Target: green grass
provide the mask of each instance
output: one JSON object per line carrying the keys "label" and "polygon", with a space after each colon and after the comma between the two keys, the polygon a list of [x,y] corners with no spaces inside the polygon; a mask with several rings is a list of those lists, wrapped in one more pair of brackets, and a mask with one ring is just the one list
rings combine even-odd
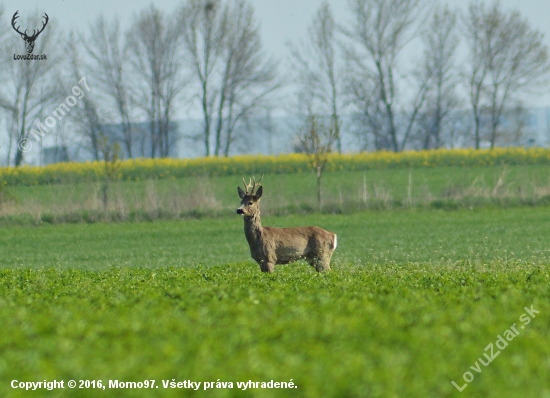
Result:
{"label": "green grass", "polygon": [[[0,318],[3,324],[0,339],[0,396],[122,397],[126,396],[303,397],[517,397],[550,396],[550,285],[548,237],[550,210],[544,207],[450,211],[418,210],[383,212],[372,211],[345,215],[301,215],[262,218],[265,225],[286,226],[315,224],[336,232],[339,238],[330,273],[318,274],[303,262],[277,267],[273,275],[262,274],[250,257],[240,217],[143,223],[71,224],[0,228],[3,267],[0,271]],[[155,379],[158,390],[65,390],[28,392],[9,388],[12,380],[39,381],[46,380],[103,380],[138,381]],[[514,322],[520,333],[480,374],[471,369],[489,343],[494,343]],[[162,380],[235,382],[233,389],[189,390],[163,389]],[[292,381],[298,389],[238,391],[236,381]],[[450,382],[464,385],[462,375],[469,370],[475,378],[461,394]],[[519,319],[532,304],[540,313],[525,326]]]}
{"label": "green grass", "polygon": [[[383,212],[374,211],[343,215],[297,215],[281,217],[262,217],[263,225],[282,226],[318,225],[338,233],[338,247],[333,258],[333,263],[361,265],[366,262],[378,264],[418,262],[440,264],[461,261],[473,262],[499,260],[526,260],[549,261],[548,231],[550,226],[550,209],[544,207],[448,211],[436,210],[418,210]],[[199,265],[209,266],[251,260],[243,229],[243,220],[235,214],[230,217],[197,220],[163,221],[148,223],[113,223],[45,225],[38,227],[0,227],[0,238],[6,249],[2,256],[2,266],[12,268],[32,268],[51,267],[101,270],[113,266],[152,268],[167,266],[184,267]]]}
{"label": "green grass", "polygon": [[[4,320],[1,341],[2,392],[4,396],[28,396],[25,392],[11,390],[7,387],[10,380],[103,380],[139,381],[153,378],[159,386],[162,380],[225,381],[295,381],[298,390],[250,390],[242,396],[374,397],[400,396],[419,397],[459,396],[450,381],[463,385],[462,375],[484,352],[484,348],[513,324],[520,325],[519,318],[532,303],[540,313],[460,395],[482,397],[542,396],[550,391],[547,375],[550,369],[548,269],[535,264],[494,263],[481,267],[459,266],[393,265],[353,267],[347,266],[326,275],[318,275],[303,267],[296,268],[284,267],[273,275],[263,275],[245,263],[214,267],[142,269],[114,268],[100,272],[73,270],[6,270],[2,272],[2,296],[0,314]],[[161,387],[148,394],[142,391],[112,390],[105,392],[79,390],[77,396],[182,396],[179,390],[166,390]],[[236,389],[200,391],[196,396],[237,396]],[[62,396],[76,396],[69,389],[57,392]],[[43,390],[36,395],[47,396]]]}

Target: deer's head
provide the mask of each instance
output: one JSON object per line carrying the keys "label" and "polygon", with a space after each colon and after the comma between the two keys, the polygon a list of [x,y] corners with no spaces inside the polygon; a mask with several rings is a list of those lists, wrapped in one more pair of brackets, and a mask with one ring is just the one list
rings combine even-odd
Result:
{"label": "deer's head", "polygon": [[19,33],[25,42],[26,50],[27,54],[32,54],[34,48],[35,40],[44,29],[48,23],[49,19],[48,15],[44,12],[44,16],[45,22],[44,20],[42,27],[38,31],[34,30],[32,35],[27,35],[27,29],[23,32],[19,31],[19,26],[16,26],[16,20],[19,16],[17,11],[13,16],[12,21],[12,26],[15,31]]}
{"label": "deer's head", "polygon": [[[263,188],[260,184],[263,177],[263,175],[259,182],[256,182],[255,179],[248,184],[243,180],[245,191],[238,186],[238,193],[241,200],[241,206],[237,210],[237,214],[240,214],[246,217],[252,217],[259,212],[259,202],[263,192]],[[255,195],[254,190],[258,186]]]}

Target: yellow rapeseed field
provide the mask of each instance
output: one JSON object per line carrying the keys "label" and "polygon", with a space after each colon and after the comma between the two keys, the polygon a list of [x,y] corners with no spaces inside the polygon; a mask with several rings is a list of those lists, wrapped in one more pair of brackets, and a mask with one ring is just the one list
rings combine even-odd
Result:
{"label": "yellow rapeseed field", "polygon": [[[424,151],[408,151],[397,153],[386,151],[340,154],[334,153],[329,155],[326,171],[347,170],[365,170],[391,168],[420,168],[444,166],[459,167],[475,167],[504,164],[550,164],[550,149],[542,148],[524,148],[510,147],[487,150],[461,149],[444,149]],[[195,176],[250,175],[286,173],[300,173],[309,171],[308,157],[304,154],[285,154],[276,156],[256,155],[245,155],[230,157],[216,157],[185,159],[164,158],[160,159],[138,159],[121,161],[115,178],[123,180],[134,180],[189,177]],[[105,175],[104,163],[95,161],[79,163],[71,162],[40,166],[0,167],[0,182],[6,185],[32,185],[89,181],[98,181]]]}

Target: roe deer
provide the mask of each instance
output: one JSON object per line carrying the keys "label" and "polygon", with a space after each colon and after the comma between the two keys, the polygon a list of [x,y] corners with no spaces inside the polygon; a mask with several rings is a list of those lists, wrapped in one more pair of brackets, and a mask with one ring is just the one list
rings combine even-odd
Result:
{"label": "roe deer", "polygon": [[287,264],[303,258],[319,272],[330,270],[330,261],[337,244],[337,237],[334,233],[315,226],[287,228],[261,227],[259,202],[263,192],[263,187],[259,186],[255,195],[254,190],[261,182],[263,178],[257,183],[247,183],[243,180],[245,191],[238,187],[238,192],[241,199],[241,205],[237,210],[237,214],[243,215],[245,235],[249,244],[252,258],[259,264],[262,272],[273,272],[275,264]]}

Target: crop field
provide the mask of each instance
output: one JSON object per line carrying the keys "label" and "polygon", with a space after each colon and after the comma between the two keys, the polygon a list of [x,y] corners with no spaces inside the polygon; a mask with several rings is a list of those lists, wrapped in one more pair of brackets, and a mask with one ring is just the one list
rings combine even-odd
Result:
{"label": "crop field", "polygon": [[[265,199],[264,214],[274,215],[305,214],[318,210],[316,180],[306,155],[290,154],[277,156],[240,156],[225,158],[170,159],[130,159],[107,166],[101,162],[52,164],[42,167],[0,167],[0,225],[28,225],[112,221],[141,221],[224,216],[235,207],[235,187],[243,176],[264,175],[269,192]],[[396,153],[384,152],[345,154],[330,154],[322,182],[322,212],[336,214],[370,210],[425,208],[451,209],[493,206],[505,207],[544,205],[550,204],[550,150],[543,148],[499,148],[494,150],[448,149]],[[111,170],[107,190],[105,186],[107,169]]]}
{"label": "crop field", "polygon": [[[550,397],[550,233],[550,209],[546,206],[492,207],[451,210],[420,208],[357,211],[349,214],[320,214],[264,215],[262,224],[277,226],[318,225],[339,234],[331,271],[320,275],[303,262],[277,267],[273,274],[263,274],[250,257],[240,216],[146,222],[51,224],[0,227],[2,247],[0,278],[0,396],[95,397],[174,397],[179,396],[242,397]],[[64,389],[28,391],[10,387],[12,383],[64,380]],[[152,387],[147,389],[115,387],[116,381]],[[75,389],[66,387],[69,380],[78,381]]]}
{"label": "crop field", "polygon": [[[219,217],[234,213],[238,200],[236,186],[242,183],[241,176],[192,176],[173,179],[155,179],[131,181],[114,180],[110,184],[108,208],[102,203],[102,183],[98,181],[59,184],[23,185],[7,186],[0,194],[0,225],[25,225],[111,221],[140,221],[144,220]],[[550,204],[550,166],[536,165],[498,165],[479,167],[464,167],[444,166],[432,168],[396,169],[327,172],[323,176],[323,213],[347,214],[368,210],[409,209],[448,209],[545,205]],[[273,215],[309,214],[317,209],[315,175],[306,172],[290,174],[265,174],[264,181],[266,195],[262,200],[262,214]]]}

